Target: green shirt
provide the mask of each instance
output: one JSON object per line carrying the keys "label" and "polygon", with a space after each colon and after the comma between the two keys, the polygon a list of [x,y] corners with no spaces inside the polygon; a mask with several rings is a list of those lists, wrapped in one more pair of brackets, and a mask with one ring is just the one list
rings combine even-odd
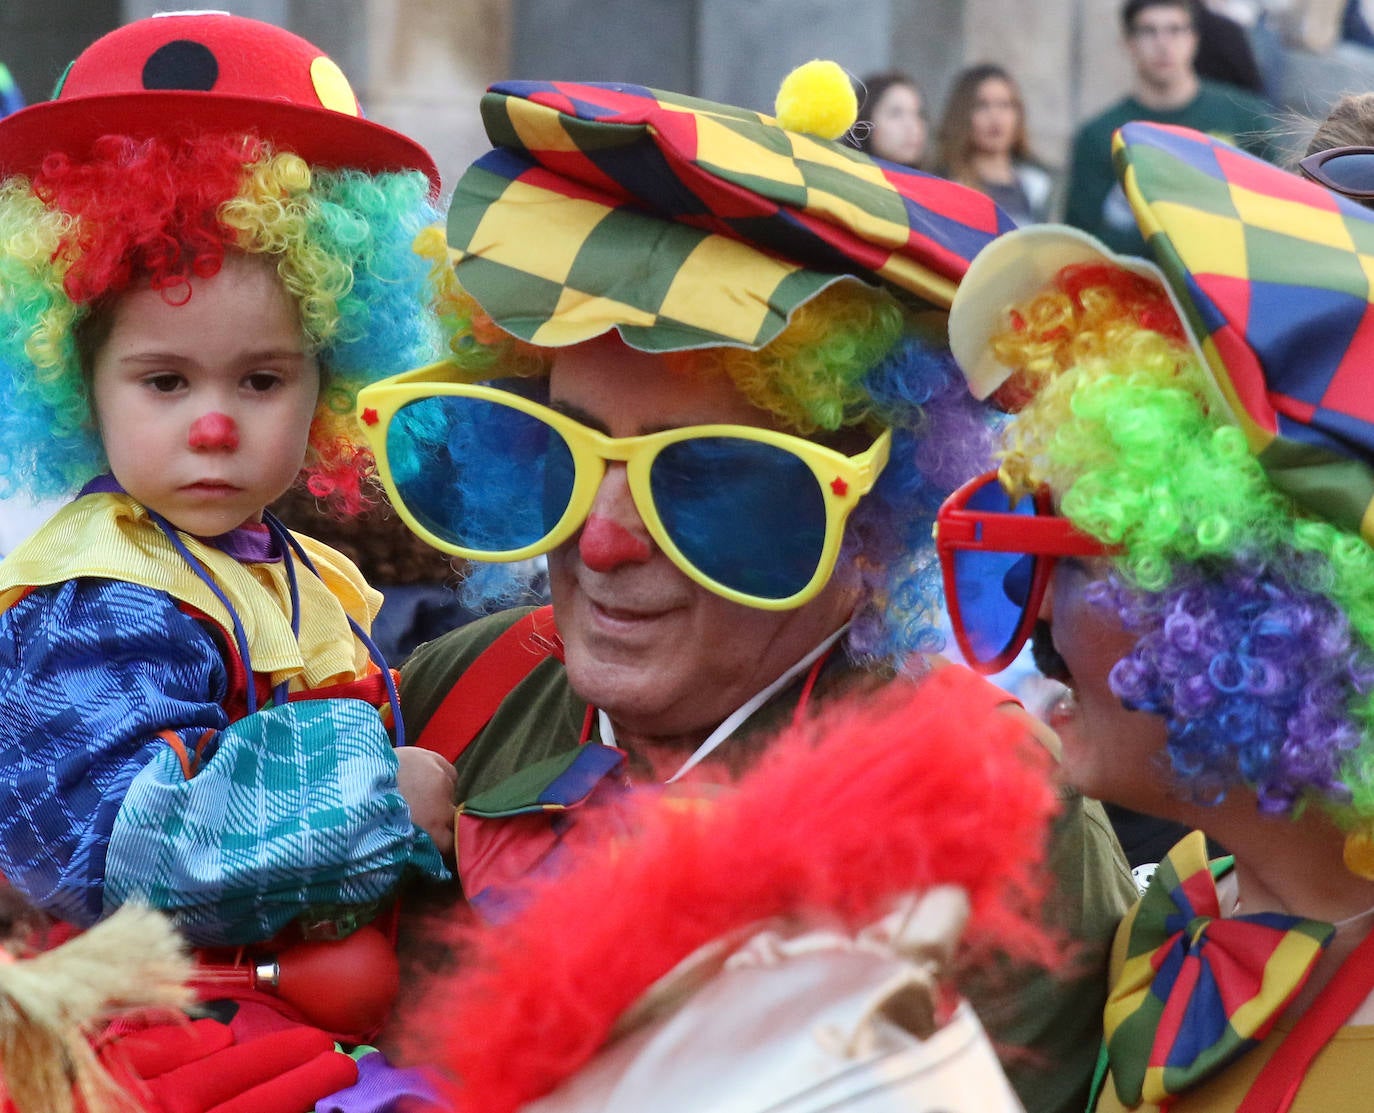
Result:
{"label": "green shirt", "polygon": [[[1004,1065],[1028,1113],[1081,1113],[1099,1046],[1106,985],[1106,948],[1117,923],[1138,893],[1101,806],[1065,789],[1062,813],[1056,825],[1050,863],[1058,884],[1051,911],[1054,921],[1086,946],[1074,959],[1073,976],[1064,980],[997,969],[960,982],[995,1042],[1014,1051]],[[588,706],[571,691],[563,665],[551,656],[540,663],[512,691],[457,762],[459,802],[493,787],[532,763],[577,746]],[[453,684],[493,640],[525,611],[516,609],[472,623],[418,649],[402,669],[401,701],[409,734],[417,738]],[[761,751],[771,733],[789,722],[806,681],[803,675],[773,698],[718,751],[718,758],[740,768]],[[837,649],[821,669],[810,699],[817,702],[887,682],[891,673],[856,667]]]}
{"label": "green shirt", "polygon": [[1119,254],[1144,255],[1144,242],[1113,166],[1111,139],[1117,129],[1130,121],[1141,120],[1191,128],[1232,143],[1260,157],[1273,160],[1274,153],[1270,140],[1273,124],[1267,104],[1242,90],[1203,81],[1194,100],[1174,110],[1152,110],[1132,97],[1125,98],[1082,126],[1074,138],[1066,196],[1065,222],[1093,234]]}

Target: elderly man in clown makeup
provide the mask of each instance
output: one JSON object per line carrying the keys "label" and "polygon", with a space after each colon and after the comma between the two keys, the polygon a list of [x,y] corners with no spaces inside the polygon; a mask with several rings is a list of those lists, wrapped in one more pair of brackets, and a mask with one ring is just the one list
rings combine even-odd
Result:
{"label": "elderly man in clown makeup", "polygon": [[[943,313],[970,257],[1011,224],[977,192],[865,156],[830,140],[852,123],[852,92],[840,72],[849,118],[819,97],[780,95],[779,122],[752,112],[632,86],[513,83],[493,87],[481,107],[495,149],[469,169],[456,188],[444,243],[425,248],[452,265],[456,281],[440,309],[452,335],[450,360],[376,385],[358,399],[391,499],[411,527],[444,551],[482,562],[467,588],[488,606],[520,600],[516,569],[545,554],[553,607],[508,609],[422,647],[402,670],[402,701],[421,742],[447,752],[458,766],[458,863],[465,898],[482,913],[499,916],[513,881],[549,865],[566,831],[611,787],[673,784],[692,770],[725,778],[752,765],[775,730],[842,692],[873,689],[937,650],[938,581],[930,539],[934,512],[944,494],[983,466],[989,446],[987,417],[967,396],[946,348]],[[1018,1051],[1010,1072],[1029,1110],[1079,1109],[1096,1041],[1098,1004],[1090,975],[990,985],[976,1002],[994,1036]],[[1055,922],[1094,951],[1134,891],[1101,808],[1069,793],[1057,828]]]}
{"label": "elderly man in clown makeup", "polygon": [[[1374,770],[1369,699],[1374,682],[1374,529],[1374,413],[1369,404],[1371,282],[1360,262],[1374,238],[1367,177],[1368,147],[1324,151],[1303,160],[1304,180],[1191,130],[1133,123],[1118,132],[1116,156],[1124,187],[1160,268],[1118,256],[1073,229],[1031,229],[998,242],[972,266],[951,310],[951,342],[975,392],[1012,409],[1000,467],[960,489],[940,512],[939,538],[956,636],[985,669],[1019,646],[1037,622],[1044,666],[1070,687],[1051,719],[1063,742],[1063,774],[1081,791],[1197,829],[1171,850],[1114,940],[1099,1110],[1314,1112],[1361,1107],[1374,1076]],[[1209,862],[1204,832],[1233,853]]]}

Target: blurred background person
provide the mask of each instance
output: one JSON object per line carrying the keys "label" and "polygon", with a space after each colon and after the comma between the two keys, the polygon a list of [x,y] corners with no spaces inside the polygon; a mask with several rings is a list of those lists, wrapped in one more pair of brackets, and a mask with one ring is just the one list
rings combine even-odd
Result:
{"label": "blurred background person", "polygon": [[867,76],[856,90],[860,104],[857,124],[843,139],[845,143],[878,158],[916,168],[924,168],[928,138],[928,117],[924,94],[914,79],[903,73],[895,71]]}
{"label": "blurred background person", "polygon": [[1120,10],[1121,29],[1134,71],[1129,94],[1085,123],[1075,134],[1066,191],[1065,222],[1093,234],[1118,254],[1144,254],[1144,242],[1113,168],[1112,134],[1125,123],[1141,120],[1191,128],[1238,145],[1251,153],[1273,161],[1272,118],[1265,102],[1238,88],[1202,80],[1194,67],[1199,45],[1199,0],[1126,0]]}
{"label": "blurred background person", "polygon": [[1194,61],[1194,68],[1199,78],[1236,86],[1273,102],[1277,100],[1277,90],[1271,88],[1264,78],[1252,42],[1252,31],[1226,10],[1224,0],[1205,0],[1197,8],[1198,49]]}
{"label": "blurred background person", "polygon": [[1030,152],[1026,132],[1024,104],[1017,84],[1003,67],[987,62],[962,70],[953,83],[938,130],[940,174],[987,194],[1019,225],[1042,222],[1048,218],[1054,183],[1052,175]]}

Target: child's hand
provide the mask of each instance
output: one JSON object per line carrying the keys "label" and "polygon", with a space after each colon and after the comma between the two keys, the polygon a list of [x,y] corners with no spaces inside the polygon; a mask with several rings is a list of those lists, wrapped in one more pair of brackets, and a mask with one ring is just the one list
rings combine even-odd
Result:
{"label": "child's hand", "polygon": [[451,861],[454,847],[454,795],[456,784],[456,772],[451,763],[432,750],[408,746],[395,750],[399,765],[398,788],[410,808],[413,823],[427,833],[445,859]]}

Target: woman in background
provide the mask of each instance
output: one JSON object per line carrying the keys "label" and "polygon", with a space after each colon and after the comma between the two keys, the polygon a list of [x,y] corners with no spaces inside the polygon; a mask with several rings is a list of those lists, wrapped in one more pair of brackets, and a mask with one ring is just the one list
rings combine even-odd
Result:
{"label": "woman in background", "polygon": [[965,69],[955,78],[938,131],[940,174],[990,195],[1019,226],[1048,219],[1053,183],[1050,173],[1031,155],[1026,135],[1024,106],[1017,84],[1001,66],[984,63]]}
{"label": "woman in background", "polygon": [[915,168],[923,168],[928,140],[928,120],[924,94],[913,78],[903,73],[894,71],[865,77],[857,91],[860,104],[857,124],[844,138],[844,142],[875,157]]}

